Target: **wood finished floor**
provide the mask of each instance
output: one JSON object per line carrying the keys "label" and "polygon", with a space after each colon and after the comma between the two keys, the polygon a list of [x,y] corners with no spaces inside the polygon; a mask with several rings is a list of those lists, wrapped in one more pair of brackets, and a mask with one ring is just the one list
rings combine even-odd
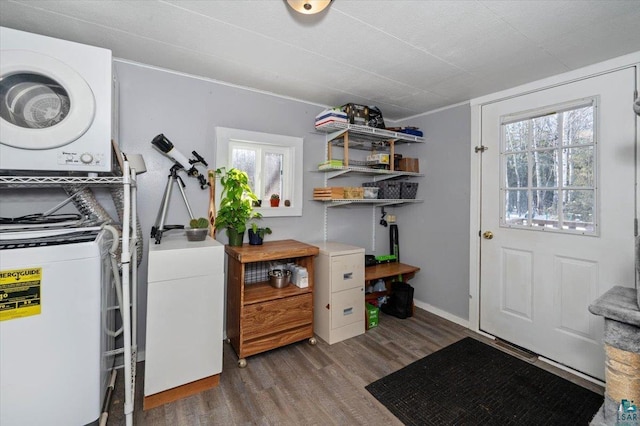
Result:
{"label": "wood finished floor", "polygon": [[[144,363],[138,363],[135,398],[134,425],[172,426],[221,425],[399,425],[403,424],[364,389],[366,385],[467,336],[492,344],[491,340],[435,315],[417,308],[413,318],[402,320],[381,314],[380,325],[364,334],[330,346],[320,339],[315,347],[304,341],[248,358],[248,366],[243,369],[237,368],[237,357],[229,344],[224,343],[223,368],[219,386],[196,395],[146,411],[142,411]],[[108,420],[108,425],[124,425],[123,407],[124,401],[123,373],[119,372]],[[535,365],[557,374],[603,395],[603,389],[599,386],[539,361],[534,361]]]}

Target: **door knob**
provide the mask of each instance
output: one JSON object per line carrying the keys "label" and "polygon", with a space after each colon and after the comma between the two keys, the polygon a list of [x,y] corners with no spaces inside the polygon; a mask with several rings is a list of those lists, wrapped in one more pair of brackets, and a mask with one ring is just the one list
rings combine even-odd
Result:
{"label": "door knob", "polygon": [[486,239],[490,239],[489,240],[493,238],[493,233],[490,231],[486,231],[483,233],[483,237]]}

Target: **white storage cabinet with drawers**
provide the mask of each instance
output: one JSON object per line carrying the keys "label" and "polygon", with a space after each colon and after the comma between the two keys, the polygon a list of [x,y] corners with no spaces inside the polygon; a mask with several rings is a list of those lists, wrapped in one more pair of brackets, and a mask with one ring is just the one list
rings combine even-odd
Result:
{"label": "white storage cabinet with drawers", "polygon": [[365,313],[364,248],[357,247],[333,242],[320,242],[313,244],[319,247],[319,254],[315,262],[314,319],[314,330],[316,335],[328,343],[333,344],[364,333],[365,329]]}

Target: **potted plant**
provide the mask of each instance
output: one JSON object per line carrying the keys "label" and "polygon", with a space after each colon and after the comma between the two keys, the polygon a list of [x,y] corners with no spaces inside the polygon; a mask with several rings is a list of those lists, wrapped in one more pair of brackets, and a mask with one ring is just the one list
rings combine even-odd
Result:
{"label": "potted plant", "polygon": [[280,199],[279,194],[275,193],[271,195],[270,199],[270,203],[271,207],[278,207],[280,202]]}
{"label": "potted plant", "polygon": [[222,188],[220,206],[217,213],[215,223],[217,228],[226,228],[230,246],[242,246],[244,234],[247,227],[247,223],[252,219],[261,217],[260,213],[253,212],[253,202],[257,200],[257,196],[252,191],[248,184],[248,176],[246,172],[233,168],[229,169],[225,174],[224,168],[216,169],[216,174],[221,175],[220,181]]}
{"label": "potted plant", "polygon": [[249,245],[262,245],[265,234],[271,234],[272,230],[268,227],[259,227],[257,223],[254,221],[248,231],[249,241]]}
{"label": "potted plant", "polygon": [[208,230],[209,223],[207,219],[202,217],[195,219],[191,219],[189,225],[185,230],[188,241],[203,241],[206,237]]}

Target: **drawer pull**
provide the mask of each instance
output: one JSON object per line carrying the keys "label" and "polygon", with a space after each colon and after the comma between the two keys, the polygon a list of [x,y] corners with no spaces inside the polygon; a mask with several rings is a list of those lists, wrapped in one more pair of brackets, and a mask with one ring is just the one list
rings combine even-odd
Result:
{"label": "drawer pull", "polygon": [[353,272],[351,272],[343,274],[343,279],[345,280],[349,280],[353,278]]}
{"label": "drawer pull", "polygon": [[329,310],[330,308],[330,304],[327,304],[325,308]]}
{"label": "drawer pull", "polygon": [[349,307],[351,308],[347,308],[343,310],[343,315],[349,315],[353,313],[353,307]]}

